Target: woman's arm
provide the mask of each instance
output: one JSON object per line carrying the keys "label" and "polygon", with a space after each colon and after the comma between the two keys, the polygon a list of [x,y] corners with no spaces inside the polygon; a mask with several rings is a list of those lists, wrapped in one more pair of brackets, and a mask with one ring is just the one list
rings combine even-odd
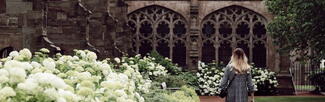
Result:
{"label": "woman's arm", "polygon": [[248,102],[255,102],[254,99],[254,92],[258,90],[254,87],[254,84],[252,80],[252,76],[251,72],[249,72],[247,78],[247,82],[248,90],[251,94],[250,101]]}
{"label": "woman's arm", "polygon": [[251,93],[255,91],[257,91],[257,90],[254,86],[254,84],[252,80],[252,77],[251,72],[249,72],[247,77],[247,81],[248,91]]}
{"label": "woman's arm", "polygon": [[224,89],[228,84],[229,74],[230,70],[229,72],[229,67],[228,66],[224,68],[224,74],[221,80],[220,87],[222,89]]}

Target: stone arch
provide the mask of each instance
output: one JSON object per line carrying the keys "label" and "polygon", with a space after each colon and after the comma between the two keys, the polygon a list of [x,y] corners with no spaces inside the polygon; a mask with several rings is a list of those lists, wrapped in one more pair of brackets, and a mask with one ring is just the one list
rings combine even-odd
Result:
{"label": "stone arch", "polygon": [[186,1],[168,1],[168,3],[165,2],[167,1],[126,1],[127,4],[129,4],[128,9],[128,14],[132,14],[131,13],[138,10],[142,8],[153,6],[158,6],[166,8],[175,12],[176,12],[181,15],[188,21],[189,19],[188,11],[190,8],[190,4]]}
{"label": "stone arch", "polygon": [[187,52],[187,46],[188,26],[187,22],[183,16],[176,12],[167,8],[161,6],[155,5],[151,5],[153,6],[148,6],[137,10],[129,14],[128,15],[128,22],[129,26],[133,28],[133,37],[132,39],[134,51],[138,54],[142,54],[143,55],[153,50],[157,51],[159,53],[165,57],[171,58],[174,62],[179,64],[182,66],[186,66]]}
{"label": "stone arch", "polygon": [[[266,25],[267,21],[265,17],[251,10],[244,7],[233,5],[234,6],[229,6],[215,11],[207,15],[201,22],[200,29],[201,27],[201,51],[202,61],[208,61],[215,60],[219,62],[228,63],[230,59],[231,53],[233,49],[238,47],[243,49],[249,59],[249,61],[254,63],[258,67],[267,67],[267,44]],[[214,51],[214,53],[210,51]]]}
{"label": "stone arch", "polygon": [[206,8],[201,8],[200,11],[199,19],[202,20],[203,20],[203,18],[212,13],[223,8],[229,7],[232,6],[239,6],[250,10],[256,12],[256,13],[261,15],[267,19],[267,21],[269,21],[273,19],[273,18],[272,14],[270,14],[266,7],[265,3],[262,1],[258,1],[254,2],[250,1],[222,1],[218,2],[212,1],[205,1],[200,3],[201,7],[202,6]]}
{"label": "stone arch", "polygon": [[158,4],[151,4],[153,5],[148,5],[143,7],[139,7],[128,11],[128,16],[131,14],[133,14],[138,11],[149,8],[153,7],[157,7],[169,10],[170,11],[177,14],[178,16],[179,14],[181,18],[182,16],[182,20],[183,18],[186,22],[187,24],[187,20],[184,14],[181,13],[176,10],[175,9],[175,8],[166,7],[166,6]]}

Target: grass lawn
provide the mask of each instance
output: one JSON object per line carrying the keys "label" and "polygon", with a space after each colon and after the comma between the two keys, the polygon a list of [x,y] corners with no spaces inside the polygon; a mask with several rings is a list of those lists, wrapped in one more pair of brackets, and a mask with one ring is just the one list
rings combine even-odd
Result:
{"label": "grass lawn", "polygon": [[299,90],[310,91],[314,90],[315,88],[315,86],[311,85],[295,85],[295,89]]}
{"label": "grass lawn", "polygon": [[278,96],[276,97],[255,97],[255,102],[325,102],[325,97],[314,97],[302,96],[298,97],[282,96]]}

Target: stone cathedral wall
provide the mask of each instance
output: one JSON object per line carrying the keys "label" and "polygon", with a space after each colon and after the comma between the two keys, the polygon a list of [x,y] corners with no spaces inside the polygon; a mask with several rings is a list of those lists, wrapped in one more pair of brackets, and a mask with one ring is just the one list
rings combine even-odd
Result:
{"label": "stone cathedral wall", "polygon": [[[0,49],[8,47],[12,47],[15,49],[28,48],[35,50],[45,47],[50,49],[53,51],[61,52],[65,54],[69,54],[73,53],[73,49],[89,49],[98,52],[102,58],[112,56],[117,56],[122,54],[114,48],[113,44],[120,36],[124,36],[126,27],[122,16],[126,14],[120,11],[127,6],[123,6],[123,1],[117,0],[80,0],[80,2],[77,0],[0,0]],[[46,14],[46,17],[43,15]],[[42,32],[46,31],[46,33]]]}
{"label": "stone cathedral wall", "polygon": [[[208,15],[217,10],[234,5],[246,8],[259,14],[266,18],[267,21],[272,20],[272,15],[267,10],[262,0],[221,0],[223,1],[215,0],[0,0],[0,49],[8,47],[13,47],[14,49],[29,48],[35,51],[36,50],[43,47],[51,49],[54,52],[60,52],[66,54],[72,54],[74,49],[88,49],[97,52],[101,58],[119,56],[124,54],[120,52],[131,53],[135,52],[128,52],[131,47],[130,39],[130,28],[126,23],[127,19],[127,15],[141,8],[153,5],[156,5],[168,8],[178,13],[183,16],[188,24],[190,34],[189,39],[197,39],[200,32],[201,21]],[[272,39],[267,39],[267,66],[275,71],[279,71],[279,56],[276,52],[275,48],[272,44]],[[197,62],[201,57],[196,55],[202,53],[199,51],[192,52],[188,52],[186,61],[188,65],[192,67],[197,65],[193,62]],[[188,53],[194,53],[192,55]]]}

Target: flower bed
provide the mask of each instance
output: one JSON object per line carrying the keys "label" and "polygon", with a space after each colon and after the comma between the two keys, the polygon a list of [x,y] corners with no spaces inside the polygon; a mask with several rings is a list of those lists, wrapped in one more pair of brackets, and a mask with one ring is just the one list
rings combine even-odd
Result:
{"label": "flower bed", "polygon": [[276,89],[278,85],[278,82],[276,78],[276,73],[263,68],[258,68],[254,67],[253,69],[252,67],[252,78],[254,79],[252,79],[256,86],[254,87],[257,87],[258,91],[256,93],[255,91],[256,95],[272,95],[276,94]]}
{"label": "flower bed", "polygon": [[[50,102],[54,101],[61,102],[143,102],[150,98],[148,94],[154,90],[152,89],[157,89],[152,81],[158,76],[163,76],[167,74],[165,67],[153,62],[147,58],[140,58],[139,56],[128,58],[127,57],[101,60],[97,60],[97,55],[93,52],[86,50],[75,50],[75,55],[64,55],[58,54],[53,57],[48,57],[49,50],[43,49],[33,55],[28,49],[23,49],[18,52],[14,51],[10,53],[9,57],[0,60],[0,101],[11,102]],[[179,92],[171,93],[173,92],[166,93],[165,97],[176,97],[173,95],[182,95],[188,90],[194,90],[188,87],[187,90],[180,90]],[[193,97],[197,94],[192,95],[183,95],[184,99]],[[184,100],[178,100],[178,102],[182,102]]]}
{"label": "flower bed", "polygon": [[217,64],[216,63],[212,63],[206,64],[202,62],[199,62],[198,71],[196,75],[197,75],[198,79],[199,89],[200,89],[199,91],[201,95],[208,95],[212,96],[217,95],[220,91],[220,82],[223,75],[224,74],[221,67]]}

